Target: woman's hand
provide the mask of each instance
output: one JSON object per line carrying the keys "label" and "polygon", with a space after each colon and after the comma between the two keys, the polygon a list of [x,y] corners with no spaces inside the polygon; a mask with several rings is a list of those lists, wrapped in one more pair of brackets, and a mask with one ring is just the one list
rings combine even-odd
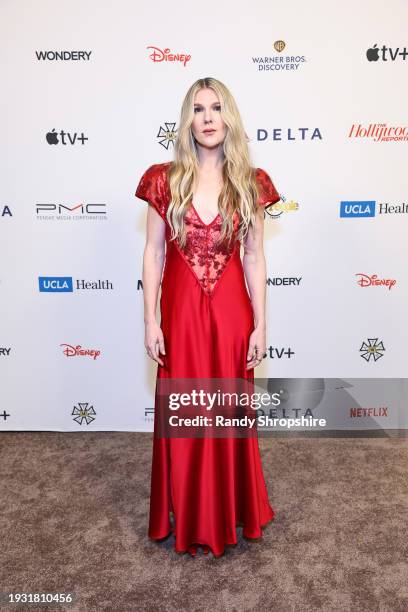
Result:
{"label": "woman's hand", "polygon": [[158,363],[163,366],[164,365],[163,360],[159,356],[159,352],[165,354],[164,340],[163,333],[160,327],[155,320],[145,324],[145,345],[146,351],[150,358]]}
{"label": "woman's hand", "polygon": [[249,342],[249,346],[247,356],[247,362],[246,369],[250,369],[255,367],[260,364],[262,360],[266,353],[266,326],[257,326],[253,331],[250,336]]}

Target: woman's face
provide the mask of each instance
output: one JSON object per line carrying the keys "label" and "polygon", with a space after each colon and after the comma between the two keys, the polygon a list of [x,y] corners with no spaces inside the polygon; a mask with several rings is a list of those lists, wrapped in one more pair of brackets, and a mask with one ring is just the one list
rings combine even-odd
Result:
{"label": "woman's face", "polygon": [[227,132],[227,127],[221,116],[221,108],[218,97],[214,90],[210,88],[205,88],[198,91],[195,96],[194,103],[194,118],[191,127],[193,135],[199,145],[208,148],[214,148],[223,143]]}

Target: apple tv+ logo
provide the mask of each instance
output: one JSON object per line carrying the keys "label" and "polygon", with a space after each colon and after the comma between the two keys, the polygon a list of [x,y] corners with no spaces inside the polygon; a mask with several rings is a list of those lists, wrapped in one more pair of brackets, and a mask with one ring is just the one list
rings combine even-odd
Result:
{"label": "apple tv+ logo", "polygon": [[[388,61],[387,56],[393,61],[395,61],[399,55],[405,60],[407,59],[408,52],[405,46],[401,51],[399,47],[394,50],[383,45],[380,49],[377,47],[377,43],[370,48],[366,51],[366,57],[369,62],[375,62],[381,59],[384,61]],[[381,50],[382,51],[381,58],[379,54]]]}
{"label": "apple tv+ logo", "polygon": [[62,130],[60,132],[56,132],[54,127],[51,131],[46,134],[46,139],[47,143],[51,145],[55,145],[59,144],[66,145],[70,144],[73,145],[79,140],[83,146],[88,139],[82,131],[79,136],[77,132],[72,134]]}

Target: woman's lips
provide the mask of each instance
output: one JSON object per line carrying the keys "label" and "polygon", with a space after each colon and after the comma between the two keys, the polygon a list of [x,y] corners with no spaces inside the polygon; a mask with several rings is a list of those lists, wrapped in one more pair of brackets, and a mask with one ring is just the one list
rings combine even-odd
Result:
{"label": "woman's lips", "polygon": [[211,134],[215,133],[215,130],[205,130],[203,133],[207,135],[211,135]]}

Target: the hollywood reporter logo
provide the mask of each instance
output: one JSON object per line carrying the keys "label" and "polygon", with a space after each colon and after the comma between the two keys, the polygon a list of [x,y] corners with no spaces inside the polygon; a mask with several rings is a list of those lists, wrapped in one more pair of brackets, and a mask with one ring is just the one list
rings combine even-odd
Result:
{"label": "the hollywood reporter logo", "polygon": [[46,134],[46,140],[48,144],[53,145],[61,144],[64,145],[74,145],[79,140],[83,146],[88,139],[83,132],[79,134],[75,132],[72,134],[63,130],[57,132],[54,127],[51,131]]}

